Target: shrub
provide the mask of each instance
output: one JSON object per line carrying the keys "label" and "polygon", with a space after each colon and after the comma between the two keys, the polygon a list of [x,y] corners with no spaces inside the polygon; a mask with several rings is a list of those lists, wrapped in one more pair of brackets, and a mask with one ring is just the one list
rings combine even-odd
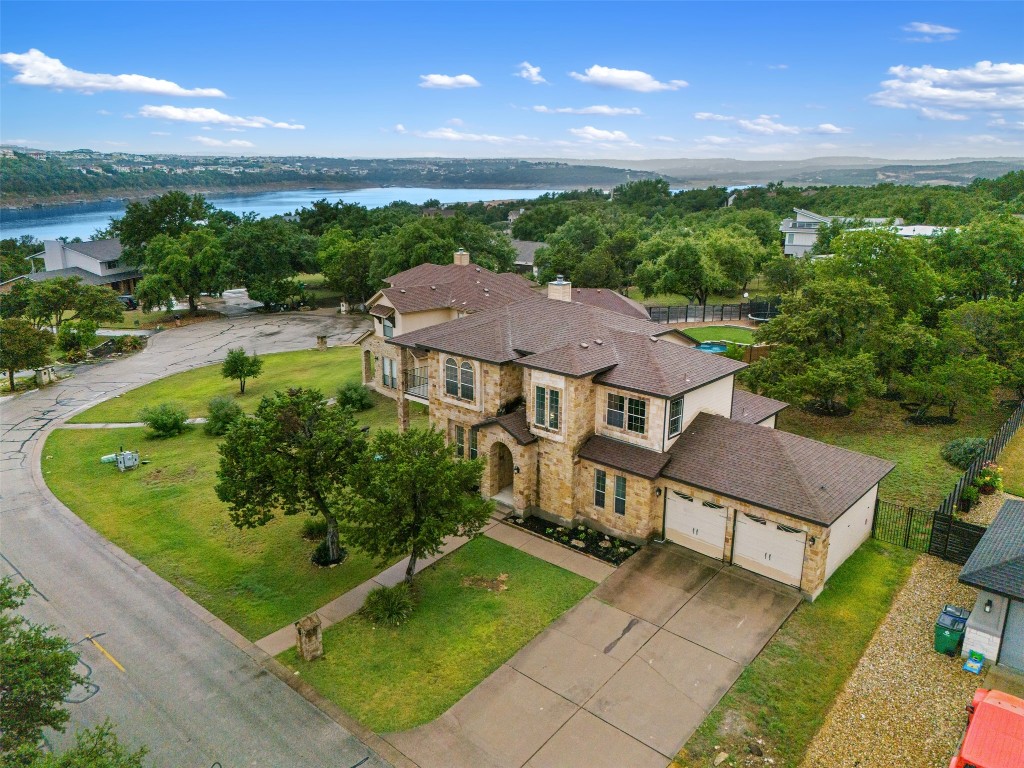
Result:
{"label": "shrub", "polygon": [[386,626],[397,627],[406,621],[411,615],[414,607],[411,593],[407,585],[403,582],[391,587],[378,587],[370,591],[361,610],[362,614],[373,623]]}
{"label": "shrub", "polygon": [[951,440],[942,447],[941,452],[942,458],[952,465],[962,470],[967,470],[974,461],[983,453],[987,443],[986,439],[978,437],[971,437]]}
{"label": "shrub", "polygon": [[978,488],[981,493],[990,494],[996,491],[1002,491],[1003,487],[1002,474],[1002,468],[997,465],[993,462],[987,462],[978,473],[973,482],[974,486]]}
{"label": "shrub", "polygon": [[223,436],[234,422],[243,415],[240,407],[231,397],[219,396],[210,400],[207,420],[204,426],[204,430],[207,434],[215,436]]}
{"label": "shrub", "polygon": [[97,339],[96,331],[98,326],[95,322],[88,320],[82,320],[75,322],[71,321],[61,324],[58,330],[56,338],[56,345],[59,350],[69,355],[82,354],[96,345]]}
{"label": "shrub", "polygon": [[144,408],[139,417],[152,431],[155,437],[164,438],[181,434],[185,429],[188,416],[186,411],[181,407],[171,403],[163,403],[157,406]]}
{"label": "shrub", "polygon": [[356,383],[344,384],[338,391],[337,396],[337,402],[340,406],[349,408],[355,412],[365,411],[373,407],[374,403],[373,399],[369,390],[366,386]]}
{"label": "shrub", "polygon": [[301,530],[301,535],[303,539],[314,541],[315,540],[322,540],[326,537],[328,528],[327,521],[322,515],[307,518],[303,523]]}
{"label": "shrub", "polygon": [[972,485],[968,485],[962,489],[960,499],[961,509],[964,511],[968,511],[979,502],[980,494],[978,488]]}
{"label": "shrub", "polygon": [[311,556],[311,561],[316,565],[323,567],[339,564],[345,560],[347,556],[347,551],[344,546],[339,547],[339,557],[337,561],[332,561],[329,556],[329,548],[326,539],[323,539],[314,550]]}
{"label": "shrub", "polygon": [[732,343],[727,343],[725,351],[721,353],[721,356],[734,360],[743,362],[746,352],[745,347]]}
{"label": "shrub", "polygon": [[145,346],[146,342],[145,337],[127,335],[115,337],[113,340],[113,347],[115,352],[120,353],[125,353],[139,351]]}

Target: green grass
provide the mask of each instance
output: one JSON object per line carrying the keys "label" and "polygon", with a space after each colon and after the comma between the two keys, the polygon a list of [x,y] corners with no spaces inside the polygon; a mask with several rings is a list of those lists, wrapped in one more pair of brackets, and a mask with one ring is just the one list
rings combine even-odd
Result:
{"label": "green grass", "polygon": [[[775,758],[775,766],[796,768],[801,762],[806,748],[821,725],[830,706],[858,662],[879,623],[887,613],[897,591],[905,582],[917,553],[869,540],[836,571],[815,603],[803,603],[745,671],[680,752],[675,765],[709,767],[720,750],[733,755],[747,754],[747,746],[757,738],[765,739],[765,755]],[[869,706],[884,706],[885,702],[865,702]]]}
{"label": "green grass", "polygon": [[1005,447],[998,458],[998,463],[1004,470],[1003,478],[1005,491],[1016,496],[1024,497],[1024,428],[1023,426]]}
{"label": "green grass", "polygon": [[934,509],[953,488],[962,472],[943,460],[939,451],[947,441],[961,437],[989,437],[1007,417],[1006,409],[998,409],[976,414],[961,413],[957,424],[926,427],[906,423],[907,413],[895,402],[870,398],[848,417],[832,418],[812,415],[796,407],[789,407],[778,416],[777,428],[856,451],[894,461],[897,466],[881,483],[879,495],[882,499],[928,509]]}
{"label": "green grass", "polygon": [[190,314],[188,310],[159,311],[144,312],[140,309],[134,310],[125,310],[123,318],[120,322],[103,322],[99,327],[111,329],[152,329],[158,326],[173,327],[175,323],[174,317],[178,314],[183,325],[217,319],[223,317],[221,313],[209,310],[201,310],[194,315]]}
{"label": "green grass", "polygon": [[749,345],[754,343],[753,330],[744,327],[725,325],[719,325],[688,329],[683,334],[698,342],[711,341],[724,341]]}
{"label": "green grass", "polygon": [[[325,657],[312,663],[303,662],[292,649],[281,655],[280,660],[301,673],[301,677],[372,730],[383,732],[407,729],[438,717],[556,618],[591,590],[593,582],[482,536],[439,561],[416,577],[417,606],[410,621],[396,629],[376,627],[357,613],[324,632]],[[506,591],[488,591],[479,581],[496,579],[507,573]]]}
{"label": "green grass", "polygon": [[221,377],[220,363],[173,375],[132,390],[117,398],[110,399],[70,419],[71,423],[121,423],[138,421],[143,406],[175,401],[185,407],[191,417],[206,416],[209,400],[218,395],[233,396],[244,411],[253,412],[262,397],[275,391],[297,386],[320,389],[326,396],[333,397],[342,384],[361,381],[360,349],[356,347],[330,347],[326,351],[308,350],[263,355],[264,366],[262,376],[247,381],[245,395],[239,395],[239,382]]}
{"label": "green grass", "polygon": [[[141,427],[94,430],[55,430],[46,442],[42,464],[47,485],[77,516],[253,641],[309,613],[379,572],[380,566],[354,550],[340,567],[320,569],[308,560],[315,544],[299,537],[304,516],[279,517],[261,529],[239,531],[230,523],[226,506],[215,496],[218,438],[207,437],[198,427],[179,437],[163,440],[148,438]],[[110,464],[100,464],[99,458],[123,447],[136,450],[152,463],[122,475]],[[360,422],[374,427],[395,425],[395,404],[378,396],[378,406],[359,415]]]}

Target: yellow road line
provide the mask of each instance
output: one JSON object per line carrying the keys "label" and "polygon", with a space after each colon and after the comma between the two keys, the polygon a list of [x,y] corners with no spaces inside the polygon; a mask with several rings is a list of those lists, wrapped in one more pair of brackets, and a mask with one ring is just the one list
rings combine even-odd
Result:
{"label": "yellow road line", "polygon": [[89,636],[87,637],[93,645],[116,667],[123,673],[126,672],[125,668],[98,642],[93,637]]}

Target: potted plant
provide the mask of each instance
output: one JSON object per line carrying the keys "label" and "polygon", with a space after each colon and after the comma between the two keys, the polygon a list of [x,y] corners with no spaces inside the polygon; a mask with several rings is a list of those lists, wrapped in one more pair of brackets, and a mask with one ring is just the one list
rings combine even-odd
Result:
{"label": "potted plant", "polygon": [[978,488],[973,485],[970,485],[963,488],[959,500],[959,507],[961,512],[965,513],[969,512],[971,508],[977,504],[980,496]]}
{"label": "potted plant", "polygon": [[1003,487],[1002,478],[1002,471],[1000,467],[993,462],[987,462],[978,473],[974,480],[974,485],[981,494],[988,495],[995,493],[997,490],[1001,491]]}

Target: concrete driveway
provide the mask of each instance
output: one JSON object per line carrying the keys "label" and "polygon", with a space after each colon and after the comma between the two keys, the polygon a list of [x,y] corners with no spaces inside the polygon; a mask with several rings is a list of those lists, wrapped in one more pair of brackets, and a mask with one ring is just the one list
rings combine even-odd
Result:
{"label": "concrete driveway", "polygon": [[439,719],[420,728],[384,737],[423,768],[471,767],[478,768],[622,768],[664,767],[800,602],[797,592],[758,576],[670,544],[648,546],[630,559],[585,599],[559,619]]}

